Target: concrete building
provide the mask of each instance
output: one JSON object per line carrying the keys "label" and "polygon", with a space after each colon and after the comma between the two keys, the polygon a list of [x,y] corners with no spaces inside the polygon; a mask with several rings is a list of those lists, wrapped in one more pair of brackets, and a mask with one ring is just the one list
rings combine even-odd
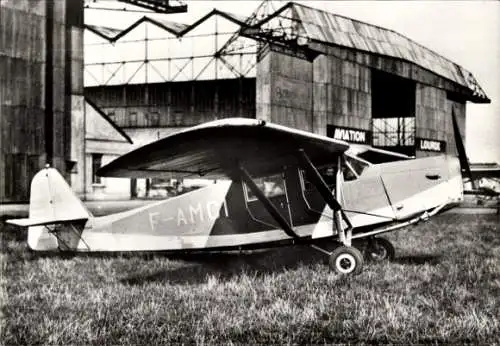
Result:
{"label": "concrete building", "polygon": [[75,172],[72,188],[83,199],[89,200],[106,199],[130,199],[136,192],[135,182],[128,179],[101,177],[96,175],[97,169],[123,154],[133,149],[133,143],[129,136],[119,127],[90,100],[86,97],[85,102],[85,137],[84,146],[82,150],[84,157],[81,167],[83,167],[81,172]]}
{"label": "concrete building", "polygon": [[83,0],[1,0],[0,5],[0,123],[1,130],[0,147],[0,202],[16,202],[28,200],[30,181],[34,174],[47,163],[55,167],[70,181],[72,171],[79,160],[78,154],[72,150],[82,145],[73,141],[79,137],[71,134],[71,113],[83,112]]}
{"label": "concrete building", "polygon": [[[121,182],[111,179],[102,179],[100,184],[93,173],[98,163],[103,164],[131,149],[130,138],[94,105],[84,100],[83,90],[84,78],[84,0],[0,0],[0,203],[27,202],[29,198],[30,182],[35,173],[48,164],[59,170],[78,195],[88,198],[99,198],[106,196],[113,198],[130,198],[130,181]],[[162,13],[180,13],[187,11],[187,6],[151,0],[124,0]],[[128,190],[123,188],[123,184],[129,186]]]}

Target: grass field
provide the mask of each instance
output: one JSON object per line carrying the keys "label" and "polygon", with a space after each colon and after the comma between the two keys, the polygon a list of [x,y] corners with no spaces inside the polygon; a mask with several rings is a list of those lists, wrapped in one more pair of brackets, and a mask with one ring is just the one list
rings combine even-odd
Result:
{"label": "grass field", "polygon": [[341,277],[330,271],[322,255],[307,247],[278,248],[259,253],[202,255],[179,257],[160,255],[81,256],[72,258],[39,256],[28,251],[25,244],[25,233],[1,225],[1,267],[2,317],[0,338],[4,344],[92,344],[225,343],[354,343],[363,344],[386,343],[458,343],[489,344],[500,343],[500,227],[497,215],[477,215],[443,214],[424,224],[388,236],[395,244],[397,253],[394,262],[366,265],[362,274],[354,277]]}

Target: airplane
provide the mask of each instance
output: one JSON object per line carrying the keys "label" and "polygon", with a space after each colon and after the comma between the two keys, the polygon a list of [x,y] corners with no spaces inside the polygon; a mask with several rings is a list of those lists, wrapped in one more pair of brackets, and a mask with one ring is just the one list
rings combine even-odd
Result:
{"label": "airplane", "polygon": [[[199,177],[213,180],[212,184],[194,191],[127,211],[95,218],[77,197],[56,169],[47,167],[36,174],[31,183],[29,218],[7,220],[11,224],[28,228],[28,247],[35,251],[56,251],[76,253],[100,252],[163,251],[169,252],[239,250],[306,244],[328,256],[328,264],[335,272],[344,275],[361,273],[365,257],[375,261],[394,258],[394,247],[388,240],[377,235],[401,229],[429,218],[460,203],[463,199],[461,168],[458,158],[446,155],[414,159],[379,149],[360,149],[343,141],[257,119],[230,118],[209,122],[186,129],[134,150],[98,169],[98,175],[110,177],[143,178],[160,177],[170,174],[181,179]],[[324,246],[333,240],[337,245],[332,252]],[[375,163],[368,161],[369,156],[389,162]]]}
{"label": "airplane", "polygon": [[500,166],[492,164],[484,167],[471,166],[471,176],[464,179],[464,184],[470,183],[471,189],[464,189],[464,195],[470,195],[474,196],[477,205],[486,205],[496,201],[497,209],[500,213]]}
{"label": "airplane", "polygon": [[476,196],[478,204],[484,204],[484,200],[496,199],[499,212],[500,210],[500,194],[493,186],[477,186],[477,183],[485,178],[496,182],[497,184],[500,180],[500,169],[497,165],[486,167],[471,167],[465,149],[460,133],[457,120],[453,108],[452,109],[452,123],[454,136],[457,150],[463,176],[463,180],[464,184],[470,183],[471,189],[464,190],[464,195],[472,195]]}

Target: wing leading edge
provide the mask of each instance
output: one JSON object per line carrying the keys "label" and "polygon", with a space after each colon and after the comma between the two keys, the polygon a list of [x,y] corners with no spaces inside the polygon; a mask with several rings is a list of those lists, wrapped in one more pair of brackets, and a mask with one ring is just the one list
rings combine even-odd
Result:
{"label": "wing leading edge", "polygon": [[233,169],[237,165],[242,165],[254,176],[279,172],[285,166],[296,162],[298,149],[303,149],[316,165],[331,162],[350,147],[346,142],[315,134],[255,119],[239,118],[229,118],[205,123],[176,133],[127,153],[99,169],[97,174],[101,176],[139,178],[172,175],[178,177],[187,177],[200,176],[210,179],[214,179],[231,177]]}

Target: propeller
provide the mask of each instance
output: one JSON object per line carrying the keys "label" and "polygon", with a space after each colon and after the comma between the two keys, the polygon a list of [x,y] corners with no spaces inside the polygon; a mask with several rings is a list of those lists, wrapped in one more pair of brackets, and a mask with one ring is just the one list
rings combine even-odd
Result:
{"label": "propeller", "polygon": [[475,182],[474,182],[471,171],[468,159],[458,125],[453,105],[452,107],[452,119],[454,136],[459,160],[461,167],[462,172],[465,173],[466,177],[470,179],[471,184],[473,190],[476,190]]}

